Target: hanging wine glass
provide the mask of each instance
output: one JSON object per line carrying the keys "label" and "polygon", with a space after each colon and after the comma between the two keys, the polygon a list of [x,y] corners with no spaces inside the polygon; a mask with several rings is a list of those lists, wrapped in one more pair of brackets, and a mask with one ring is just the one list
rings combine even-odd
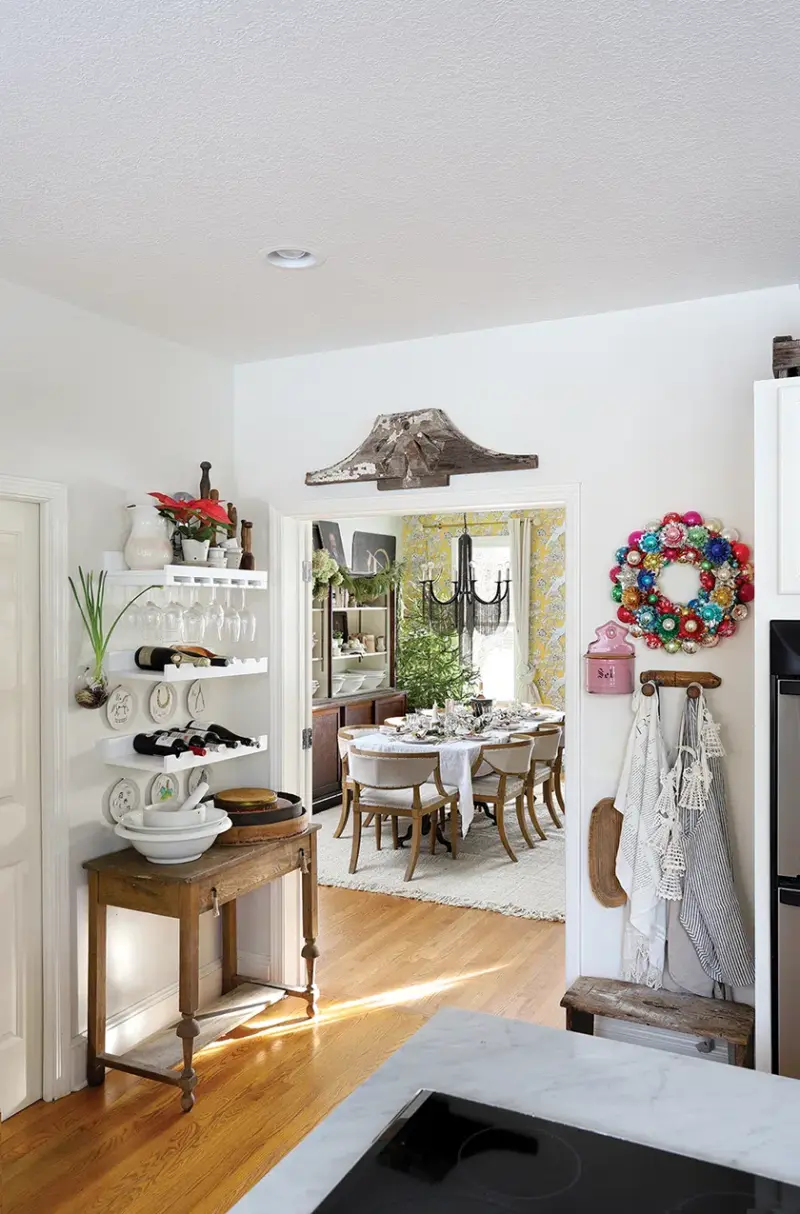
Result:
{"label": "hanging wine glass", "polygon": [[159,645],[162,639],[163,629],[163,612],[156,600],[154,591],[148,598],[142,610],[141,619],[145,642],[150,645]]}
{"label": "hanging wine glass", "polygon": [[223,615],[223,642],[226,650],[231,651],[239,642],[241,634],[241,621],[239,613],[231,603],[231,591],[228,587],[226,598],[226,605]]}
{"label": "hanging wine glass", "polygon": [[247,606],[246,599],[246,590],[242,587],[241,592],[242,603],[239,614],[240,620],[241,640],[243,643],[252,644],[255,640],[257,623],[255,613]]}
{"label": "hanging wine glass", "polygon": [[170,600],[164,609],[163,616],[163,625],[165,644],[170,645],[180,643],[185,639],[184,630],[184,608],[179,598],[180,591],[172,587]]}
{"label": "hanging wine glass", "polygon": [[212,648],[219,645],[222,635],[224,613],[222,606],[216,599],[217,587],[213,584],[210,589],[210,598],[205,610],[205,636],[207,641]]}
{"label": "hanging wine glass", "polygon": [[206,613],[204,607],[196,597],[184,614],[183,621],[184,635],[186,642],[194,644],[202,644],[206,631]]}

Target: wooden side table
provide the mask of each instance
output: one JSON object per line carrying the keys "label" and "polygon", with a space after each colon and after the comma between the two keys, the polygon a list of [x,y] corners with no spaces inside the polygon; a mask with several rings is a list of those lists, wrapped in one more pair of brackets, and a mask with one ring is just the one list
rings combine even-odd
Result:
{"label": "wooden side table", "polygon": [[[285,839],[239,847],[215,845],[195,862],[178,865],[153,865],[132,848],[87,861],[83,867],[89,871],[89,937],[87,1082],[94,1087],[104,1082],[106,1066],[181,1088],[181,1107],[186,1113],[193,1107],[197,1080],[192,1054],[270,1004],[291,994],[305,998],[308,1017],[316,1015],[318,992],[314,974],[319,953],[316,941],[318,920],[316,832],[321,828],[312,823],[304,833]],[[106,1053],[106,924],[109,905],[178,919],[180,928],[179,1008],[181,1017],[175,1028],[156,1035],[122,1055]],[[299,869],[302,875],[303,956],[307,979],[305,987],[283,987],[238,974],[236,898]],[[222,998],[198,1016],[199,984],[199,917],[208,909],[222,916]]]}

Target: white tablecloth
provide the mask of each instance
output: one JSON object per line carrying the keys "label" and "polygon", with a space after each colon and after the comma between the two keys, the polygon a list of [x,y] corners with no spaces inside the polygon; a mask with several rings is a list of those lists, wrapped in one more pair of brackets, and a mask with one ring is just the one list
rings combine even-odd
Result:
{"label": "white tablecloth", "polygon": [[482,744],[507,739],[512,732],[534,730],[546,720],[557,720],[556,714],[549,714],[527,722],[522,722],[512,730],[494,731],[485,735],[483,740],[463,739],[443,742],[417,743],[389,733],[360,734],[355,744],[361,749],[390,752],[412,752],[426,749],[439,752],[441,780],[444,784],[457,787],[460,795],[459,805],[461,816],[462,834],[466,834],[473,819],[475,811],[472,786],[472,766],[480,751]]}

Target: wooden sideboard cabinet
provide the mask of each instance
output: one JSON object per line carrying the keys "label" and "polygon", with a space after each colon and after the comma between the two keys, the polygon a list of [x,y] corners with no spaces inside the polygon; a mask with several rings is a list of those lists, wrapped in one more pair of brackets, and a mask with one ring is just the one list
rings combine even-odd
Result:
{"label": "wooden sideboard cabinet", "polygon": [[389,717],[406,715],[407,709],[407,696],[405,692],[390,688],[365,695],[362,691],[350,697],[338,697],[323,701],[316,700],[313,707],[312,772],[313,810],[317,812],[339,803],[341,799],[341,767],[338,749],[338,730],[343,727],[375,724],[376,728]]}

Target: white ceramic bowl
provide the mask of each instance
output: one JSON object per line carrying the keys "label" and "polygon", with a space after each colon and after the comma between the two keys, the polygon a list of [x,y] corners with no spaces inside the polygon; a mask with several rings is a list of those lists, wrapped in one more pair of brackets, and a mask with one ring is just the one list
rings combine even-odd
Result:
{"label": "white ceramic bowl", "polygon": [[363,673],[363,687],[368,690],[375,690],[382,684],[385,678],[385,671],[380,670],[378,671],[367,671]]}
{"label": "white ceramic bowl", "polygon": [[[165,825],[152,824],[145,817],[148,806],[143,809],[131,810],[120,819],[120,824],[124,825],[128,830],[157,837],[166,834],[184,834],[196,830],[198,826],[213,826],[223,821],[227,813],[210,803],[204,803],[201,807],[204,813],[204,817],[184,822],[176,822]],[[173,811],[169,817],[174,817],[177,811]],[[167,813],[162,807],[158,808]]]}
{"label": "white ceramic bowl", "polygon": [[217,836],[231,827],[233,822],[225,814],[223,820],[215,823],[205,823],[195,828],[187,828],[181,831],[169,832],[147,832],[126,827],[122,821],[115,828],[115,832],[130,844],[151,863],[164,865],[187,863],[197,859],[212,845]]}
{"label": "white ceramic bowl", "polygon": [[314,679],[312,682],[312,696],[315,696],[319,690],[320,684],[318,680]]}
{"label": "white ceramic bowl", "polygon": [[337,695],[341,693],[343,687],[345,676],[334,674],[331,679],[331,685],[332,695]]}
{"label": "white ceramic bowl", "polygon": [[[163,829],[172,829],[189,827],[201,824],[206,821],[206,804],[200,804],[192,808],[185,810],[181,807],[169,808],[163,805],[152,805],[146,806],[141,810],[142,826],[157,827]],[[134,824],[129,821],[129,826]]]}
{"label": "white ceramic bowl", "polygon": [[362,673],[348,673],[343,676],[343,683],[342,690],[343,694],[351,694],[361,689],[364,681],[364,677]]}

